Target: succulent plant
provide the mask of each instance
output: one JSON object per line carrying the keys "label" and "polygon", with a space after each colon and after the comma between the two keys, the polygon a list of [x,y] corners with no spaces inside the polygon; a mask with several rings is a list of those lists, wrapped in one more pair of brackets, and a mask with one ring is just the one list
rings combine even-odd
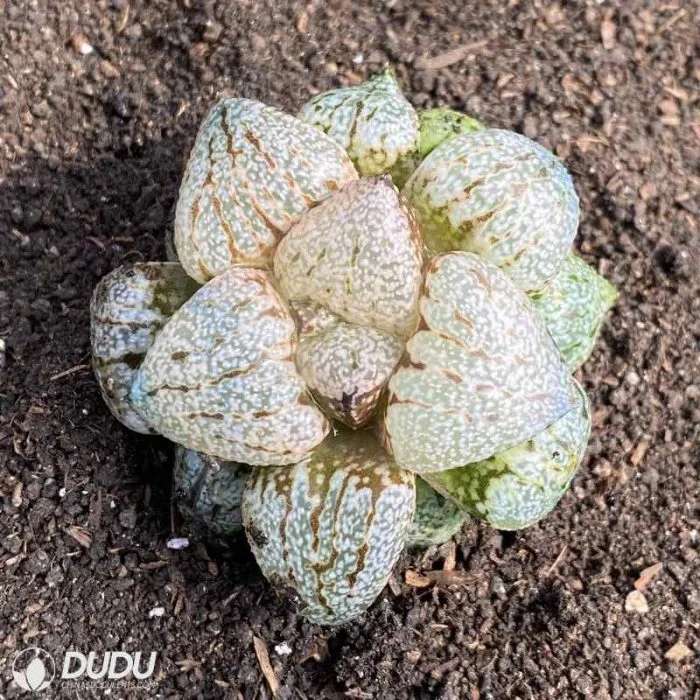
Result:
{"label": "succulent plant", "polygon": [[307,619],[320,624],[337,625],[352,619],[365,610],[381,592],[405,544],[412,520],[415,504],[414,475],[397,467],[369,433],[341,430],[327,438],[309,458],[292,467],[255,468],[243,496],[243,518],[249,543],[264,575],[279,592],[287,595]]}
{"label": "succulent plant", "polygon": [[350,183],[336,195],[312,210],[288,232],[277,248],[274,259],[274,272],[284,297],[289,300],[310,300],[325,307],[347,322],[369,326],[405,337],[414,330],[417,320],[417,304],[421,281],[423,260],[421,239],[414,216],[388,177],[377,179],[364,179]]}
{"label": "succulent plant", "polygon": [[386,172],[404,155],[414,150],[418,142],[419,128],[418,118],[413,108],[403,95],[394,74],[389,70],[385,70],[361,85],[332,90],[315,96],[300,109],[299,118],[326,133],[346,150],[361,176],[365,177],[378,175]]}
{"label": "succulent plant", "polygon": [[322,441],[329,428],[328,421],[312,402],[294,364],[295,326],[291,314],[273,286],[269,273],[258,269],[233,267],[199,289],[172,317],[156,338],[138,372],[131,388],[131,402],[143,419],[159,433],[184,446],[227,460],[251,464],[291,464],[305,458]]}
{"label": "succulent plant", "polygon": [[[173,491],[189,523],[228,538],[242,523],[262,573],[313,622],[338,625],[360,614],[377,598],[404,546],[426,546],[452,537],[470,512],[500,528],[521,528],[545,516],[562,496],[582,458],[591,424],[586,395],[569,374],[588,354],[615,291],[569,250],[578,220],[578,201],[567,171],[554,155],[520,135],[481,127],[474,119],[443,109],[415,113],[388,72],[362,85],[319,95],[304,106],[298,119],[247,99],[221,99],[205,117],[185,169],[169,254],[182,263],[138,265],[109,274],[98,286],[91,306],[94,365],[103,395],[114,415],[136,431],[160,433],[178,444]],[[391,182],[409,176],[402,193]]]}
{"label": "succulent plant", "polygon": [[242,98],[222,99],[209,111],[201,125],[186,167],[176,208],[174,240],[179,260],[189,275],[204,283],[235,264],[259,265],[269,262],[279,240],[305,212],[358,176],[346,153],[336,142],[308,124],[266,105]]}
{"label": "succulent plant", "polygon": [[550,335],[527,299],[501,270],[473,253],[453,252],[434,257],[429,266],[420,303],[420,329],[408,340],[404,357],[389,383],[389,396],[384,414],[383,442],[399,465],[419,473],[442,471],[483,459],[509,448],[538,432],[572,408],[575,398],[564,363]]}
{"label": "succulent plant", "polygon": [[138,263],[132,266],[124,266],[112,271],[101,280],[94,290],[90,306],[92,359],[93,367],[103,398],[113,415],[131,430],[146,434],[154,432],[132,406],[129,397],[129,392],[137,371],[155,337],[171,316],[200,286],[187,275],[178,263]]}
{"label": "succulent plant", "polygon": [[590,355],[605,316],[613,305],[618,295],[614,287],[585,262],[573,254],[568,254],[556,277],[543,289],[530,293],[529,296],[538,315],[542,318],[565,360],[570,371],[575,371]]}
{"label": "succulent plant", "polygon": [[479,121],[455,110],[442,107],[425,110],[421,110],[418,114],[419,122],[419,138],[415,148],[403,156],[393,165],[389,171],[396,186],[402,188],[419,165],[437,146],[461,133],[469,133],[486,128]]}
{"label": "succulent plant", "polygon": [[175,459],[173,471],[173,494],[179,509],[191,528],[196,532],[203,530],[214,535],[233,535],[243,531],[241,504],[243,489],[252,469],[247,465],[224,461],[196,451],[177,445],[175,449]]}
{"label": "succulent plant", "polygon": [[551,512],[566,491],[581,462],[590,433],[591,419],[589,402],[583,388],[572,378],[577,394],[576,406],[541,432],[513,448],[495,455],[485,460],[447,471],[425,475],[425,479],[440,493],[475,516],[502,530],[516,530],[530,526]]}
{"label": "succulent plant", "polygon": [[411,528],[406,541],[406,546],[410,548],[420,548],[444,543],[449,540],[459,532],[467,517],[463,509],[450,500],[445,498],[420,477],[416,477],[416,503],[414,516]]}
{"label": "succulent plant", "polygon": [[433,150],[407,182],[403,193],[416,210],[427,247],[436,252],[459,250],[474,252],[503,269],[522,291],[538,290],[556,275],[570,247],[578,225],[578,200],[571,178],[559,159],[541,146],[521,135],[502,130],[484,129],[449,139]]}

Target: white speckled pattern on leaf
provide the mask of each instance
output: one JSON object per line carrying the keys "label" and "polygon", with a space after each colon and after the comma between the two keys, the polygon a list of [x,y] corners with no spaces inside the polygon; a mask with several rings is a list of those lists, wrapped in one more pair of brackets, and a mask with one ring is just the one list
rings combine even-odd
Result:
{"label": "white speckled pattern on leaf", "polygon": [[362,177],[373,176],[387,172],[403,155],[416,149],[418,141],[418,118],[414,109],[402,94],[394,75],[387,70],[356,86],[341,88],[322,93],[314,97],[300,109],[299,118],[313,125],[329,135],[347,151]]}
{"label": "white speckled pattern on leaf", "polygon": [[318,307],[322,320],[315,321],[307,317],[303,322],[303,326],[314,330],[300,333],[296,361],[299,372],[321,407],[328,414],[353,428],[361,427],[371,419],[388,380],[401,356],[404,344],[399,338],[387,332],[365,326],[350,324],[336,317],[333,322],[328,320],[326,311],[322,307]]}
{"label": "white speckled pattern on leaf", "polygon": [[591,354],[599,331],[605,316],[616,300],[617,293],[614,287],[591,267],[575,255],[569,253],[556,277],[544,288],[529,295],[536,311],[543,320],[564,358],[570,371],[575,371]]}
{"label": "white speckled pattern on leaf", "polygon": [[527,298],[500,269],[471,253],[454,252],[440,255],[431,260],[420,305],[421,320],[418,332],[409,339],[399,368],[391,379],[383,429],[383,439],[399,465],[421,473],[441,471],[483,459],[516,445],[540,431],[573,407],[575,398],[566,367],[552,339]]}
{"label": "white speckled pattern on leaf", "polygon": [[227,460],[253,464],[291,464],[305,458],[322,440],[329,428],[327,420],[313,404],[294,364],[295,326],[290,313],[274,288],[267,271],[245,268],[232,268],[201,288],[168,322],[147,354],[132,388],[131,397],[134,407],[155,430],[177,443]]}
{"label": "white speckled pattern on leaf", "polygon": [[437,492],[425,481],[420,477],[416,476],[416,504],[413,522],[405,546],[412,548],[421,548],[444,543],[456,535],[461,529],[468,516],[463,509]]}
{"label": "white speckled pattern on leaf", "polygon": [[316,624],[339,625],[356,617],[369,607],[383,589],[405,543],[414,513],[415,491],[413,475],[397,467],[371,435],[365,431],[351,432],[344,429],[328,437],[308,460],[289,468],[255,469],[243,495],[243,516],[247,537],[262,572],[275,588],[298,605],[300,614]]}
{"label": "white speckled pattern on leaf", "polygon": [[476,253],[505,270],[521,290],[536,291],[555,276],[569,250],[577,229],[579,214],[578,200],[570,175],[559,159],[543,147],[521,135],[504,130],[484,129],[452,138],[436,148],[421,164],[406,184],[403,193],[416,210],[427,247],[434,251],[464,250]]}
{"label": "white speckled pattern on leaf", "polygon": [[322,305],[348,322],[370,326],[406,337],[415,328],[423,262],[420,234],[413,214],[387,176],[377,179],[362,179],[346,185],[344,189],[306,214],[288,233],[277,248],[274,260],[274,270],[283,295],[289,300],[311,300]]}
{"label": "white speckled pattern on leaf", "polygon": [[131,430],[147,434],[153,432],[133,408],[129,399],[129,392],[139,367],[156,336],[171,316],[200,286],[187,275],[178,263],[138,263],[131,266],[120,267],[103,277],[94,290],[90,306],[92,364],[104,400],[113,415]]}
{"label": "white speckled pattern on leaf", "polygon": [[227,98],[220,101],[211,109],[202,122],[185,170],[176,209],[174,240],[180,262],[193,278],[205,282],[236,263],[257,264],[269,262],[279,239],[307,210],[358,176],[349,158],[337,143],[308,124],[271,107],[243,98]]}
{"label": "white speckled pattern on leaf", "polygon": [[217,535],[230,535],[243,531],[241,504],[243,489],[252,470],[250,466],[226,461],[189,449],[176,444],[173,474],[173,493],[179,509],[188,522],[189,527],[196,532],[203,526],[208,532]]}
{"label": "white speckled pattern on leaf", "polygon": [[477,517],[502,530],[517,530],[531,525],[550,513],[567,490],[582,460],[589,437],[591,424],[590,406],[584,390],[574,379],[578,403],[573,409],[532,438],[517,446],[483,461],[440,473],[425,475],[426,480],[438,491]]}

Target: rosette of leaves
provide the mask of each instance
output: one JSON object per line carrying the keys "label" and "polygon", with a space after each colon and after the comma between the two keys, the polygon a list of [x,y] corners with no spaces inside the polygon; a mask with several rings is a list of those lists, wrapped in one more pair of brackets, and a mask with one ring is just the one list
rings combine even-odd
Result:
{"label": "rosette of leaves", "polygon": [[[177,474],[182,511],[227,529],[240,512],[247,537],[264,575],[312,621],[338,625],[360,614],[378,596],[402,548],[441,541],[455,533],[468,511],[500,528],[523,527],[544,516],[562,496],[583,456],[589,428],[587,400],[569,372],[588,352],[613,295],[609,287],[572,264],[571,243],[578,221],[578,200],[564,165],[544,148],[515,133],[483,128],[467,116],[448,111],[416,113],[387,72],[367,83],[316,96],[294,117],[251,100],[226,98],[215,105],[204,119],[185,170],[175,215],[174,248],[181,265],[153,267],[167,282],[143,279],[149,267],[118,272],[99,284],[92,307],[94,365],[103,393],[115,416],[134,429],[159,433],[182,446]],[[226,463],[253,469],[243,492]],[[400,169],[409,178],[401,193],[394,183]]]}

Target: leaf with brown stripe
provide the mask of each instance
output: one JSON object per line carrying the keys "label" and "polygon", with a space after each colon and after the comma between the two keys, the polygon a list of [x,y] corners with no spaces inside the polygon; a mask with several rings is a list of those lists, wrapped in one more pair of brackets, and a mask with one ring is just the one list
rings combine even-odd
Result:
{"label": "leaf with brown stripe", "polygon": [[138,413],[157,432],[186,447],[227,460],[251,464],[291,464],[303,459],[322,441],[328,430],[327,420],[309,398],[306,387],[295,367],[293,357],[296,345],[295,325],[290,313],[274,287],[269,273],[262,270],[234,267],[203,286],[172,318],[151,347],[132,387],[131,400]]}
{"label": "leaf with brown stripe", "polygon": [[372,419],[390,376],[394,370],[403,350],[404,342],[394,335],[374,328],[347,323],[311,302],[300,302],[293,305],[293,310],[301,319],[298,324],[300,331],[296,362],[299,372],[319,404],[327,414],[353,428],[358,428]]}
{"label": "leaf with brown stripe", "polygon": [[315,96],[300,109],[299,118],[313,125],[330,136],[347,151],[361,176],[374,176],[387,172],[404,156],[417,148],[419,128],[418,118],[414,109],[402,94],[398,83],[391,70],[386,69],[360,85],[336,89]]}
{"label": "leaf with brown stripe", "polygon": [[446,470],[490,457],[530,438],[572,408],[575,402],[575,392],[569,380],[567,369],[552,339],[527,298],[500,269],[471,253],[455,252],[441,255],[432,260],[420,303],[421,329],[407,341],[404,361],[391,378],[383,425],[383,441],[400,465],[421,474]]}
{"label": "leaf with brown stripe", "polygon": [[90,306],[90,327],[93,368],[104,400],[113,415],[128,428],[146,434],[153,432],[134,409],[129,399],[129,393],[138,369],[157,335],[173,313],[198,289],[199,285],[189,277],[178,263],[138,263],[131,266],[123,266],[107,274],[95,287]]}
{"label": "leaf with brown stripe", "polygon": [[279,239],[308,210],[358,176],[347,154],[333,140],[306,123],[266,105],[242,98],[228,98],[220,101],[209,111],[202,123],[187,163],[176,208],[174,242],[180,261],[190,275],[201,282],[205,282],[235,264],[263,264],[269,262]]}
{"label": "leaf with brown stripe", "polygon": [[243,518],[249,542],[263,573],[279,592],[288,596],[304,617],[318,624],[337,625],[357,617],[375,600],[385,585],[403,547],[412,522],[415,503],[414,476],[396,466],[369,432],[339,429],[317,448],[312,457],[292,467],[255,469],[243,493]]}
{"label": "leaf with brown stripe", "polygon": [[559,159],[547,149],[519,134],[499,129],[483,129],[449,138],[431,152],[414,172],[402,191],[416,210],[427,247],[436,252],[463,250],[476,253],[503,269],[521,290],[528,291],[540,289],[555,276],[568,252],[577,229],[579,215],[578,200],[571,177]]}

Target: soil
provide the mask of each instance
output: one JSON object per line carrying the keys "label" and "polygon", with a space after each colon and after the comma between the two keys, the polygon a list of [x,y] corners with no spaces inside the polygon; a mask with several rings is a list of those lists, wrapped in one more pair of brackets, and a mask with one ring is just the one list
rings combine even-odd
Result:
{"label": "soil", "polygon": [[[38,645],[61,659],[66,650],[158,652],[154,689],[111,691],[113,697],[270,698],[252,639],[266,643],[282,698],[700,698],[700,402],[700,126],[698,33],[700,6],[691,0],[554,2],[433,0],[196,2],[192,0],[0,0],[0,537],[0,697],[21,697],[10,677],[14,653]],[[572,170],[583,208],[577,250],[618,286],[622,295],[581,375],[595,408],[594,432],[584,465],[560,507],[541,524],[518,534],[499,533],[473,520],[456,539],[456,573],[429,585],[405,571],[440,571],[451,558],[450,546],[402,556],[390,585],[364,617],[339,629],[316,628],[293,615],[264,582],[243,546],[230,559],[199,543],[178,551],[166,547],[172,531],[169,484],[172,452],[165,441],[130,434],[107,413],[89,368],[88,301],[98,278],[126,261],[164,259],[164,240],[186,155],[205,109],[223,93],[259,99],[293,112],[315,91],[356,83],[387,62],[394,66],[415,106],[445,104],[466,111],[490,125],[517,130],[555,150]],[[663,568],[644,590],[648,612],[629,611],[624,604],[642,570],[659,562]],[[44,697],[92,697],[98,690],[79,691],[56,679]],[[680,640],[691,651],[683,660],[668,651]]]}

